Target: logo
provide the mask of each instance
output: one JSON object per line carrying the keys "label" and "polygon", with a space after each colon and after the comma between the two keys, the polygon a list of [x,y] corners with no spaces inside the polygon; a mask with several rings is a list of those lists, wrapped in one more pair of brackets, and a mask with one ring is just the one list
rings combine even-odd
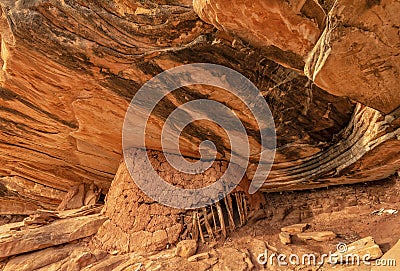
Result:
{"label": "logo", "polygon": [[341,242],[337,244],[337,252],[342,253],[342,254],[347,252],[348,250],[348,248],[346,244],[345,243],[341,243]]}

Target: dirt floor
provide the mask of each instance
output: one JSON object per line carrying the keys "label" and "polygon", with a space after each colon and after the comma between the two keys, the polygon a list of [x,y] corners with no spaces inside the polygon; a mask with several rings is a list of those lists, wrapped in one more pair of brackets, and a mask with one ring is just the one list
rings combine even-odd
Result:
{"label": "dirt floor", "polygon": [[[265,194],[267,201],[267,206],[257,218],[252,220],[229,236],[226,240],[215,241],[209,240],[204,244],[200,243],[195,256],[190,258],[181,257],[176,255],[176,247],[171,246],[161,252],[149,254],[143,253],[122,253],[118,251],[101,251],[94,248],[90,237],[80,241],[19,256],[0,261],[0,270],[54,270],[120,270],[150,270],[154,271],[177,270],[245,271],[254,270],[343,270],[350,271],[354,270],[370,271],[372,266],[352,266],[324,264],[315,264],[278,266],[277,261],[263,265],[259,263],[257,259],[260,254],[267,252],[268,256],[273,253],[289,255],[294,253],[298,255],[310,254],[335,253],[338,242],[348,244],[371,235],[384,253],[394,246],[400,238],[400,213],[381,212],[385,210],[400,210],[400,177],[394,176],[385,180],[360,184],[332,187],[310,191],[303,191]],[[328,241],[319,242],[310,240],[304,241],[294,236],[291,244],[283,245],[278,237],[282,227],[297,223],[305,223],[310,224],[306,232],[319,231],[333,231],[338,237]],[[50,255],[62,255],[59,259],[49,261],[43,266],[43,259],[51,259]],[[31,266],[41,266],[41,268],[27,268],[26,262]]]}
{"label": "dirt floor", "polygon": [[[314,253],[318,254],[323,253],[335,252],[337,244],[342,242],[347,244],[371,235],[384,253],[392,247],[400,238],[400,214],[372,213],[383,208],[387,210],[400,210],[400,177],[393,177],[386,180],[352,185],[332,187],[310,191],[303,191],[266,194],[268,205],[266,209],[266,217],[254,223],[250,223],[230,236],[228,240],[224,242],[222,246],[230,246],[240,249],[248,249],[255,240],[262,240],[283,253]],[[281,227],[297,223],[306,223],[310,225],[308,231],[332,231],[337,234],[337,238],[328,242],[304,241],[297,238],[292,238],[292,244],[284,245],[278,240]],[[281,270],[291,270],[288,266]]]}
{"label": "dirt floor", "polygon": [[[338,241],[351,242],[366,236],[372,236],[381,247],[383,251],[387,250],[397,242],[400,237],[400,216],[386,214],[380,215],[370,214],[374,211],[382,208],[400,210],[400,178],[393,177],[387,180],[354,185],[333,187],[311,191],[276,193],[266,194],[268,204],[267,209],[267,217],[257,222],[253,225],[248,225],[236,233],[232,237],[249,235],[252,231],[252,236],[261,236],[273,239],[283,226],[298,223],[309,223],[312,230],[317,231],[330,230],[335,232],[339,237],[334,243]],[[314,244],[322,249],[330,247],[325,244]],[[301,242],[297,242],[292,246],[301,245],[308,245]]]}

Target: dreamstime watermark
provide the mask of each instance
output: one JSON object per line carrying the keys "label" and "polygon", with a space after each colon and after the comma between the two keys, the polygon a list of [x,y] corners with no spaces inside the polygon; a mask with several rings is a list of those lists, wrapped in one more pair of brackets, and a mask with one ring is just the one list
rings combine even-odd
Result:
{"label": "dreamstime watermark", "polygon": [[353,266],[357,266],[364,265],[368,266],[372,265],[377,266],[396,266],[396,259],[377,259],[372,263],[373,257],[368,253],[361,255],[355,253],[351,253],[345,243],[339,243],[337,246],[337,251],[333,253],[331,251],[327,254],[321,254],[307,253],[300,255],[293,253],[289,255],[282,253],[271,253],[267,250],[257,256],[257,260],[259,264],[267,266],[290,266],[288,265],[297,266],[301,265],[312,266],[320,266],[326,264],[337,265],[337,264]]}
{"label": "dreamstime watermark", "polygon": [[[228,137],[230,146],[230,158],[228,166],[222,177],[212,184],[206,187],[195,189],[185,189],[174,186],[162,179],[152,167],[151,172],[146,172],[147,180],[128,162],[131,154],[128,150],[133,147],[146,149],[146,141],[149,136],[146,129],[149,122],[154,116],[154,110],[164,98],[170,97],[174,90],[195,85],[204,85],[223,89],[247,107],[252,116],[246,116],[255,120],[260,134],[260,152],[256,170],[250,185],[249,193],[253,194],[261,187],[268,175],[274,159],[276,140],[274,121],[270,110],[266,102],[255,85],[240,73],[224,66],[205,63],[199,63],[180,66],[167,70],[157,75],[144,84],[134,96],[126,113],[123,129],[123,142],[124,158],[131,176],[140,189],[153,199],[162,204],[181,209],[191,209],[203,207],[214,203],[222,199],[237,186],[245,174],[249,163],[250,151],[250,143],[246,128],[234,110],[220,101],[216,101],[208,98],[191,100],[181,104],[170,113],[163,124],[161,135],[161,144],[164,155],[170,165],[181,173],[198,174],[208,169],[216,159],[216,146],[211,138],[202,142],[199,147],[201,158],[198,162],[190,162],[182,156],[179,147],[179,139],[184,128],[195,121],[208,120],[223,128]],[[150,165],[149,157],[146,157],[146,164]],[[181,102],[186,97],[179,97]],[[151,179],[152,185],[148,185]]]}

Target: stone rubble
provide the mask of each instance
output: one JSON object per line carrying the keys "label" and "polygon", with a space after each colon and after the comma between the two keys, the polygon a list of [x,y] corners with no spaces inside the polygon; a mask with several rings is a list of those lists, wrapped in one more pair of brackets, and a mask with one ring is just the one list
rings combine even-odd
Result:
{"label": "stone rubble", "polygon": [[305,223],[301,223],[303,224],[295,224],[287,226],[286,226],[282,228],[281,229],[282,232],[286,232],[294,234],[297,233],[301,233],[305,231],[309,226],[309,224]]}
{"label": "stone rubble", "polygon": [[324,242],[332,240],[336,238],[336,234],[334,232],[330,231],[324,231],[320,232],[310,232],[298,233],[296,236],[301,239],[304,240],[314,240],[320,242]]}

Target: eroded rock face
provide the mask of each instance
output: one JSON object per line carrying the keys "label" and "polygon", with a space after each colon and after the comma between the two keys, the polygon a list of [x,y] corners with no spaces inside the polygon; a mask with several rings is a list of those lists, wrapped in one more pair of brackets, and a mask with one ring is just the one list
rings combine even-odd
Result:
{"label": "eroded rock face", "polygon": [[284,1],[275,0],[271,1],[264,1],[260,0],[252,1],[239,1],[217,0],[208,1],[204,0],[194,0],[193,5],[194,9],[201,19],[215,26],[219,29],[225,31],[251,43],[255,46],[265,48],[275,52],[275,60],[285,65],[302,70],[303,63],[303,59],[311,50],[318,39],[323,25],[325,15],[323,9],[317,2],[312,0],[300,1],[296,0]]}
{"label": "eroded rock face", "polygon": [[[358,104],[355,109],[352,117],[347,127],[337,134],[329,147],[322,151],[310,156],[305,159],[300,159],[288,165],[287,163],[280,163],[275,160],[275,164],[267,180],[261,189],[267,191],[297,190],[323,187],[340,183],[344,184],[355,183],[365,181],[370,181],[382,179],[395,174],[400,167],[399,151],[400,143],[400,128],[398,120],[394,121],[388,115],[385,119],[381,113],[374,109]],[[251,168],[247,171],[251,174]]]}
{"label": "eroded rock face", "polygon": [[[351,113],[352,106],[345,98],[337,98],[307,84],[307,79],[266,59],[261,51],[237,42],[232,44],[233,38],[217,31],[197,17],[190,5],[182,4],[167,5],[152,3],[143,4],[120,1],[116,2],[21,2],[7,1],[2,3],[2,59],[3,63],[1,96],[2,123],[0,163],[0,176],[17,176],[23,188],[8,188],[22,196],[26,196],[35,203],[48,202],[55,208],[69,188],[80,183],[94,183],[105,192],[108,188],[121,158],[121,133],[124,114],[130,100],[141,85],[155,75],[164,70],[184,63],[205,62],[225,65],[241,72],[255,83],[270,102],[277,128],[279,146],[283,147],[282,160],[294,160],[319,151],[322,147],[321,142],[330,142],[333,133],[339,132],[345,125]],[[178,91],[161,105],[149,127],[149,134],[158,137],[163,122],[171,110],[170,105],[183,102],[182,97],[192,100],[201,97],[208,97],[218,101],[226,101],[227,95],[212,89],[191,87]],[[181,150],[185,156],[196,157],[199,142],[208,139],[220,142],[219,149],[224,150],[225,142],[218,139],[222,136],[215,126],[193,125],[183,137]],[[254,130],[254,125],[243,113],[245,109],[242,104],[232,103],[233,108],[250,130]],[[149,149],[161,149],[160,142],[152,141]],[[257,137],[254,133],[251,145],[257,150]],[[34,197],[22,191],[35,187]],[[302,144],[301,149],[292,144]]]}
{"label": "eroded rock face", "polygon": [[354,2],[349,0],[337,1],[318,1],[314,0],[306,1],[252,1],[194,0],[194,9],[203,20],[257,47],[268,48],[280,48],[274,51],[272,59],[284,65],[302,70],[305,62],[304,73],[321,88],[335,95],[346,96],[387,114],[391,112],[400,106],[399,87],[399,29],[400,23],[398,15],[400,8],[400,4],[389,0],[385,1],[371,1],[367,0]]}
{"label": "eroded rock face", "polygon": [[[387,113],[397,106],[396,62],[380,73],[382,78],[366,80],[346,57],[335,58],[334,50],[347,47],[346,39],[357,33],[359,39],[364,39],[359,22],[378,15],[388,21],[389,25],[377,23],[377,43],[364,40],[370,53],[361,63],[370,63],[382,46],[384,60],[395,61],[398,47],[393,35],[397,21],[386,2],[363,9],[367,2],[361,2],[353,7],[346,1],[339,1],[335,7],[328,1],[318,4],[314,1],[283,1],[240,3],[236,1],[195,1],[194,6],[188,1],[163,2],[115,1],[2,1],[0,27],[1,32],[0,147],[0,181],[5,188],[1,190],[2,214],[17,213],[28,214],[38,208],[55,209],[71,188],[83,183],[94,184],[106,193],[116,172],[122,153],[121,134],[124,115],[131,99],[143,83],[164,70],[187,63],[205,62],[227,66],[243,74],[256,85],[271,108],[276,126],[277,144],[275,163],[270,177],[263,186],[263,191],[275,191],[305,189],[384,178],[399,170],[398,112],[385,116],[373,109],[354,104],[346,98],[333,96],[317,86],[301,73],[309,51],[313,52],[307,62],[307,75],[329,92],[349,96]],[[247,176],[251,179],[257,160],[259,144],[257,127],[244,105],[222,90],[198,86],[192,86],[176,91],[166,98],[155,111],[148,126],[149,150],[162,150],[159,137],[166,118],[178,105],[201,98],[211,99],[229,105],[246,127],[252,152]],[[230,148],[224,133],[215,125],[208,123],[193,123],[182,133],[180,150],[184,156],[199,158],[198,146],[204,139],[216,142],[219,161],[229,159]],[[319,51],[327,60],[320,70],[314,69],[316,63],[320,63],[316,48],[327,43],[327,33],[341,30],[346,30],[333,35],[330,54],[324,49]],[[331,73],[342,72],[339,63],[343,63],[343,70],[352,81],[338,80],[329,85],[324,85]],[[324,23],[324,12],[330,11],[328,22],[336,18],[339,24],[334,30]],[[367,96],[372,88],[383,89],[372,101]],[[375,103],[381,96],[393,98],[391,103]],[[347,23],[356,27],[354,33],[346,28]],[[354,10],[363,11],[353,18]],[[276,61],[296,70],[285,68]]]}
{"label": "eroded rock face", "polygon": [[[24,187],[44,187],[32,200],[40,203],[52,200],[53,209],[70,187],[82,182],[89,183],[94,182],[106,192],[117,169],[121,153],[121,141],[122,121],[129,101],[139,86],[161,70],[143,58],[157,56],[165,50],[185,45],[201,35],[209,32],[210,27],[206,27],[185,4],[172,6],[159,6],[155,3],[144,6],[124,1],[110,2],[73,2],[63,3],[58,1],[38,2],[5,1],[1,3],[2,70],[1,75],[2,87],[0,91],[1,102],[1,135],[0,176],[17,176],[25,182]],[[98,25],[108,25],[107,29]],[[138,25],[148,25],[144,29]],[[19,188],[11,191],[19,193]],[[173,29],[174,34],[167,29]]]}
{"label": "eroded rock face", "polygon": [[336,95],[349,97],[388,114],[400,106],[399,76],[400,68],[400,34],[399,30],[400,22],[399,14],[400,10],[400,3],[396,1],[353,1],[342,0],[336,1],[329,13],[325,29],[306,62],[305,73],[311,79],[320,87]]}

